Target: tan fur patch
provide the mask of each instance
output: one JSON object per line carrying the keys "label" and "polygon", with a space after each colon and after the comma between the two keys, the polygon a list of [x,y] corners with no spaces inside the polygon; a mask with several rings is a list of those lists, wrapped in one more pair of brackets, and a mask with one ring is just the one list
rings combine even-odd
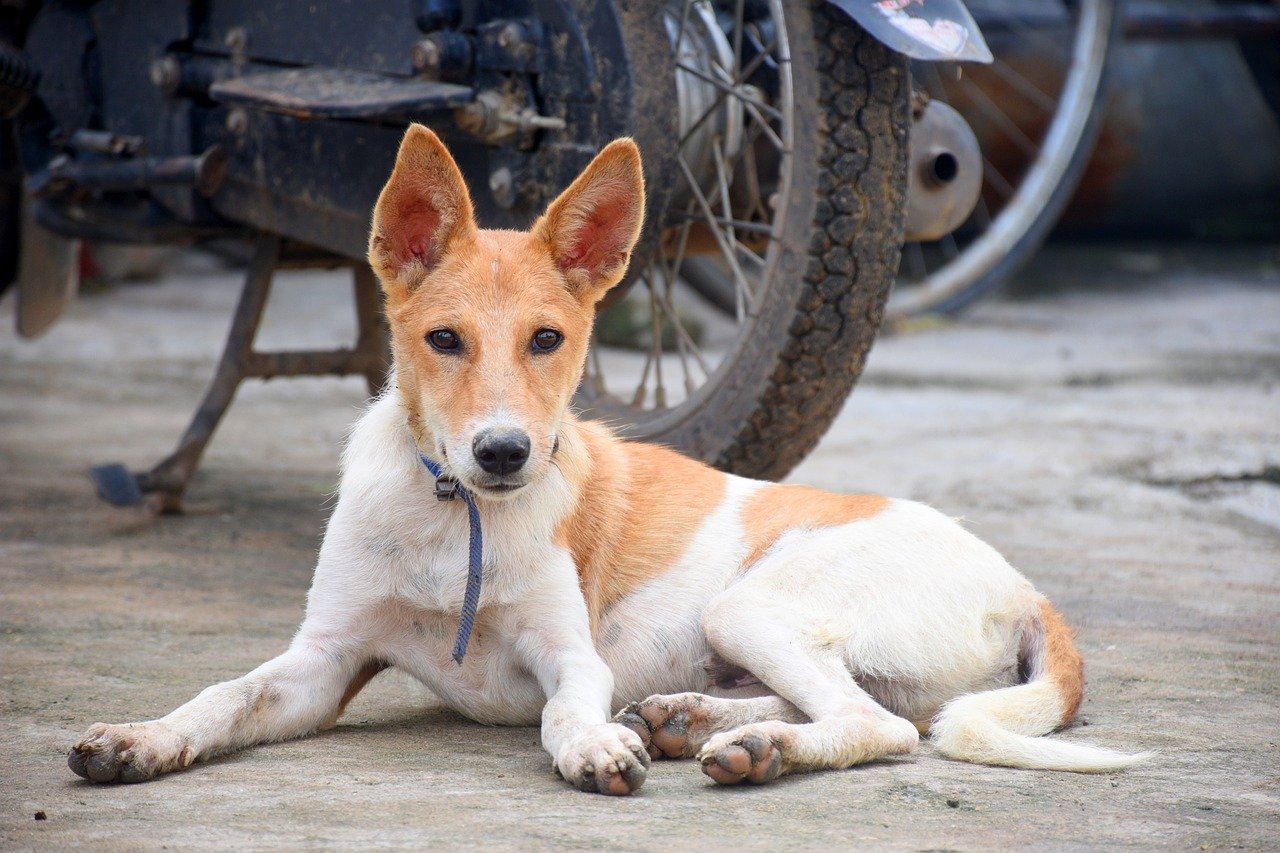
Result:
{"label": "tan fur patch", "polygon": [[1065,725],[1073,719],[1082,702],[1084,683],[1084,662],[1074,642],[1073,631],[1059,612],[1047,601],[1041,601],[1040,606],[1040,615],[1045,631],[1046,652],[1045,657],[1048,676],[1058,687],[1063,701],[1063,713],[1059,725]]}
{"label": "tan fur patch", "polygon": [[[388,299],[387,311],[391,326],[397,377],[415,435],[428,448],[420,423],[423,403],[436,412],[450,434],[501,406],[524,425],[538,446],[549,445],[551,427],[557,414],[567,407],[585,358],[592,312],[566,289],[546,253],[529,234],[485,229],[451,251],[411,295],[400,303]],[[559,350],[546,354],[531,353],[529,341],[543,327],[564,331],[565,341]],[[450,329],[462,341],[457,354],[438,354],[424,340],[434,329]]]}
{"label": "tan fur patch", "polygon": [[756,492],[744,505],[742,513],[743,525],[748,539],[749,549],[743,567],[749,566],[761,557],[782,534],[794,529],[830,527],[861,519],[873,517],[883,511],[891,503],[888,498],[872,495],[842,495],[804,486],[792,485],[768,485]]}
{"label": "tan fur patch", "polygon": [[573,423],[574,429],[568,430],[557,463],[579,496],[576,508],[558,527],[554,540],[573,554],[594,632],[602,613],[640,584],[673,568],[685,551],[699,526],[724,498],[727,475],[666,448],[615,439],[603,426],[593,423]]}
{"label": "tan fur patch", "polygon": [[[477,229],[474,208],[460,170],[439,137],[417,123],[406,131],[393,171],[374,208],[368,258],[384,287],[397,383],[413,435],[424,450],[434,454],[449,444],[462,453],[469,444],[468,427],[496,415],[522,428],[532,441],[532,458],[544,463],[556,438],[556,425],[571,399],[584,365],[596,300],[622,277],[643,222],[644,189],[639,150],[630,139],[609,143],[528,232]],[[564,335],[555,349],[535,352],[530,342],[542,328]],[[426,338],[432,331],[452,331],[456,345],[441,353]]]}

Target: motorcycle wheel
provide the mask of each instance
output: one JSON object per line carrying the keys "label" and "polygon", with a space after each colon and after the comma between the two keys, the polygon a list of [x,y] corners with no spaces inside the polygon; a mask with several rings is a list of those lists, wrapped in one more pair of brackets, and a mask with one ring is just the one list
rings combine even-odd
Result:
{"label": "motorcycle wheel", "polygon": [[[804,458],[827,429],[854,384],[877,332],[898,263],[903,230],[910,106],[907,64],[826,3],[674,1],[664,12],[673,47],[682,138],[660,249],[640,270],[627,302],[639,317],[639,349],[605,345],[599,330],[577,402],[588,415],[610,421],[626,435],[667,444],[736,474],[779,479]],[[708,311],[681,273],[691,262],[703,267],[734,295],[731,314]]]}
{"label": "motorcycle wheel", "polygon": [[913,83],[932,99],[954,106],[976,131],[984,147],[983,192],[973,213],[957,230],[937,241],[907,243],[903,248],[901,265],[887,311],[886,326],[893,329],[923,315],[955,315],[1008,278],[1038,250],[1071,198],[1093,150],[1101,120],[1108,64],[1120,37],[1114,0],[1039,0],[1002,9],[975,7],[975,16],[992,49],[994,60],[990,66],[966,66],[958,76],[933,63],[912,63]]}

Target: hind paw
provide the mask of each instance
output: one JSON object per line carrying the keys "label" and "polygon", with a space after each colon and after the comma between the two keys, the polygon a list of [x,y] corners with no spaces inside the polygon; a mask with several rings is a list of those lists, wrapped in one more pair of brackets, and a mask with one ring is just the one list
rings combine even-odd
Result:
{"label": "hind paw", "polygon": [[757,784],[768,783],[784,773],[784,747],[768,723],[750,725],[712,737],[697,755],[704,772],[718,784],[730,785],[745,781]]}
{"label": "hind paw", "polygon": [[671,695],[656,695],[628,705],[614,717],[614,721],[631,729],[639,735],[652,758],[692,758],[710,735],[710,715],[706,706],[707,697],[697,692]]}

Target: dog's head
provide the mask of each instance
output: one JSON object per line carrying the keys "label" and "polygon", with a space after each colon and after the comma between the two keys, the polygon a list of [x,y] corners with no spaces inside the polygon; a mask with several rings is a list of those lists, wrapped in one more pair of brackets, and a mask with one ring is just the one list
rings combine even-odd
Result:
{"label": "dog's head", "polygon": [[399,392],[408,412],[410,427],[424,450],[445,460],[466,487],[486,499],[511,495],[546,472],[557,440],[557,433],[583,371],[596,303],[624,274],[643,222],[644,190],[639,151],[630,139],[620,139],[605,147],[527,232],[478,229],[468,191],[458,167],[437,135],[416,123],[406,133],[393,171],[374,208],[368,260],[383,284]]}

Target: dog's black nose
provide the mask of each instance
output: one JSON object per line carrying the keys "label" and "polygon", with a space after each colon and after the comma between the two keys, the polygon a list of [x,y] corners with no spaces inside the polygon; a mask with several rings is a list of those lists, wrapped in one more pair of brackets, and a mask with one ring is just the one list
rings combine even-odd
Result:
{"label": "dog's black nose", "polygon": [[484,431],[477,435],[473,441],[473,454],[480,467],[486,472],[503,476],[519,471],[528,459],[531,446],[530,438],[523,431],[506,429]]}

